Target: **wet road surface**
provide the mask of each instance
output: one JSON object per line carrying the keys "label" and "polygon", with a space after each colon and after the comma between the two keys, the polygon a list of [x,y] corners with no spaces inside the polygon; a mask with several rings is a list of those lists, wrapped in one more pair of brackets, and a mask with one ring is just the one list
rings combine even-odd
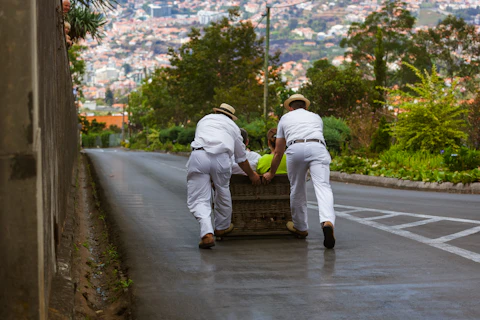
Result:
{"label": "wet road surface", "polygon": [[309,186],[309,236],[306,240],[284,237],[271,239],[229,240],[220,242],[211,250],[198,250],[199,225],[186,207],[186,158],[166,154],[122,151],[118,149],[94,149],[86,151],[93,162],[112,210],[111,214],[119,230],[130,278],[134,279],[135,319],[412,319],[480,319],[480,196],[408,191],[370,187],[341,183],[332,183],[337,214],[335,250],[325,250],[312,188]]}

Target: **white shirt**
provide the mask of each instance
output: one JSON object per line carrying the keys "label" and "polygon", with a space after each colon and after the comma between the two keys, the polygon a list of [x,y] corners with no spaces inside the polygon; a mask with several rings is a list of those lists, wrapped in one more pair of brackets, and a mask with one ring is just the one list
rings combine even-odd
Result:
{"label": "white shirt", "polygon": [[277,138],[285,138],[288,146],[290,141],[301,139],[319,139],[320,141],[324,141],[323,130],[323,122],[319,115],[301,108],[288,112],[287,114],[283,115],[278,124],[277,129]]}
{"label": "white shirt", "polygon": [[203,148],[208,153],[215,154],[228,153],[230,157],[234,156],[235,162],[240,163],[246,161],[246,153],[239,127],[228,117],[222,114],[211,114],[202,118],[197,124],[194,141],[190,144],[192,148]]}
{"label": "white shirt", "polygon": [[[255,173],[256,169],[259,160],[261,156],[256,152],[248,150],[246,150],[246,158],[249,162],[250,166]],[[237,163],[234,163],[232,167],[232,174],[239,174],[246,175],[246,173],[241,169]]]}

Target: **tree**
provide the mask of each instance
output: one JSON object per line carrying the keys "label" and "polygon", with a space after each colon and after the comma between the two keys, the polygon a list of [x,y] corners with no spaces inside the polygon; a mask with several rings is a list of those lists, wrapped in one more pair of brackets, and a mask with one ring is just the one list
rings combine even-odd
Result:
{"label": "tree", "polygon": [[379,123],[378,128],[375,132],[372,137],[372,142],[370,146],[370,151],[377,153],[384,151],[389,149],[391,144],[391,139],[390,128],[385,116],[381,116]]}
{"label": "tree", "polygon": [[114,95],[111,89],[109,88],[107,88],[105,95],[105,103],[110,106],[113,105],[114,101]]}
{"label": "tree", "polygon": [[143,119],[155,122],[150,124],[151,127],[155,124],[162,126],[167,126],[172,123],[176,125],[187,125],[187,113],[183,105],[178,100],[169,90],[170,77],[168,71],[165,69],[157,69],[145,83],[141,86],[141,92],[145,100],[144,104],[151,113],[149,117]]}
{"label": "tree", "polygon": [[419,70],[426,70],[431,73],[433,64],[433,60],[427,50],[430,45],[430,41],[425,37],[425,33],[420,30],[413,34],[412,41],[408,42],[405,47],[405,54],[401,58],[401,62],[400,69],[397,71],[392,79],[393,82],[401,86],[403,90],[409,90],[405,85],[416,83],[418,79],[415,73],[408,65],[412,65]]}
{"label": "tree", "polygon": [[[377,28],[376,41],[377,39],[376,46],[374,52],[375,60],[374,64],[375,84],[375,88],[378,92],[379,100],[383,102],[385,101],[383,93],[384,91],[378,88],[381,87],[386,87],[387,70],[386,61],[384,60],[385,56],[385,52],[383,44],[383,39],[382,28]],[[375,103],[376,108],[379,108],[383,105],[380,103]]]}
{"label": "tree", "polygon": [[121,66],[124,68],[125,74],[127,74],[131,72],[132,72],[133,69],[132,68],[130,64],[126,63],[125,63]]}
{"label": "tree", "polygon": [[298,20],[296,19],[290,19],[288,24],[288,28],[291,30],[295,29],[296,27],[297,29],[298,24]]}
{"label": "tree", "polygon": [[405,149],[415,151],[420,150],[436,152],[447,147],[458,147],[461,142],[467,138],[466,133],[462,130],[467,126],[464,117],[466,110],[459,105],[457,83],[456,79],[449,88],[436,72],[435,65],[430,75],[425,70],[424,74],[413,66],[407,64],[415,73],[420,81],[413,85],[407,85],[411,92],[405,92],[399,89],[391,90],[385,89],[389,92],[388,104],[398,107],[402,112],[398,116],[398,120],[392,129],[393,136],[397,139],[399,145]]}
{"label": "tree", "polygon": [[86,67],[85,62],[81,57],[81,52],[87,47],[74,44],[68,51],[68,56],[70,63],[70,71],[72,78],[73,84],[79,86],[82,82]]}
{"label": "tree", "polygon": [[469,141],[472,147],[476,149],[480,149],[480,92],[478,92],[473,102],[468,105],[468,116],[467,120],[469,125],[468,132],[469,137]]}
{"label": "tree", "polygon": [[363,79],[363,73],[353,64],[348,64],[338,68],[329,63],[327,60],[319,60],[314,63],[313,67],[307,70],[307,76],[310,81],[300,89],[300,93],[304,94],[311,102],[310,110],[324,116],[332,116],[344,118],[364,100],[372,101],[373,95],[373,82]]}
{"label": "tree", "polygon": [[394,62],[403,55],[404,51],[410,40],[411,36],[411,31],[415,23],[415,18],[406,8],[406,4],[398,0],[386,2],[379,12],[374,12],[367,16],[366,20],[362,23],[352,23],[348,32],[347,37],[341,40],[340,47],[349,47],[353,50],[345,52],[345,55],[351,57],[353,61],[359,63],[363,70],[370,70],[370,66],[374,59],[375,55],[375,49],[377,46],[377,30],[382,28],[382,36],[384,51],[384,58],[386,63]]}
{"label": "tree", "polygon": [[467,76],[472,78],[480,72],[480,61],[478,57],[480,54],[480,36],[476,30],[476,26],[467,24],[462,18],[458,18],[451,15],[442,21],[434,28],[430,28],[426,31],[419,31],[415,38],[418,43],[425,47],[427,53],[434,63],[450,77],[458,76],[463,77]]}
{"label": "tree", "polygon": [[[220,102],[230,102],[235,107],[236,102],[242,113],[253,113],[258,112],[258,106],[262,100],[263,93],[261,80],[263,69],[263,59],[264,49],[262,45],[263,39],[258,39],[251,21],[237,21],[239,17],[239,10],[229,10],[229,17],[217,22],[213,22],[203,30],[203,36],[199,29],[193,28],[189,34],[190,41],[181,46],[179,50],[169,49],[171,60],[172,68],[168,69],[169,79],[168,92],[177,98],[182,105],[189,119],[197,120]],[[279,79],[278,70],[278,57],[272,56],[270,60],[269,82],[273,85]]]}

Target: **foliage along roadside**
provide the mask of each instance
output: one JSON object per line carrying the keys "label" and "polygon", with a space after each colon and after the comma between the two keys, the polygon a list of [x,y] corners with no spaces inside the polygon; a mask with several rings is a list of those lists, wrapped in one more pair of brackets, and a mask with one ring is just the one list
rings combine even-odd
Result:
{"label": "foliage along roadside", "polygon": [[470,150],[466,148],[462,148],[459,150],[450,149],[444,150],[443,154],[434,155],[427,152],[410,152],[402,151],[397,148],[393,148],[381,154],[376,158],[367,158],[354,155],[334,156],[330,167],[332,171],[338,171],[353,174],[388,177],[406,180],[442,183],[442,182],[463,183],[467,183],[480,182],[480,151]]}

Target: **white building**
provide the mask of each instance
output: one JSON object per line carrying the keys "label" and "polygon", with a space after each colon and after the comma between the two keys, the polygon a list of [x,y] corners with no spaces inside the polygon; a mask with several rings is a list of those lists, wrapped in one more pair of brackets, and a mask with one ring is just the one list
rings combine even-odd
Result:
{"label": "white building", "polygon": [[334,25],[328,30],[327,35],[330,36],[336,36],[343,35],[347,33],[350,27],[350,25]]}
{"label": "white building", "polygon": [[108,80],[106,81],[117,79],[119,75],[119,71],[115,68],[109,67],[103,67],[95,71],[95,79],[98,83],[98,81],[103,81]]}
{"label": "white building", "polygon": [[171,16],[172,14],[172,5],[161,5],[161,6],[149,4],[150,9],[150,13],[151,17],[162,17]]}
{"label": "white building", "polygon": [[228,17],[228,13],[215,12],[213,11],[200,10],[197,14],[200,24],[204,25],[208,24],[212,22],[218,21],[225,17]]}

